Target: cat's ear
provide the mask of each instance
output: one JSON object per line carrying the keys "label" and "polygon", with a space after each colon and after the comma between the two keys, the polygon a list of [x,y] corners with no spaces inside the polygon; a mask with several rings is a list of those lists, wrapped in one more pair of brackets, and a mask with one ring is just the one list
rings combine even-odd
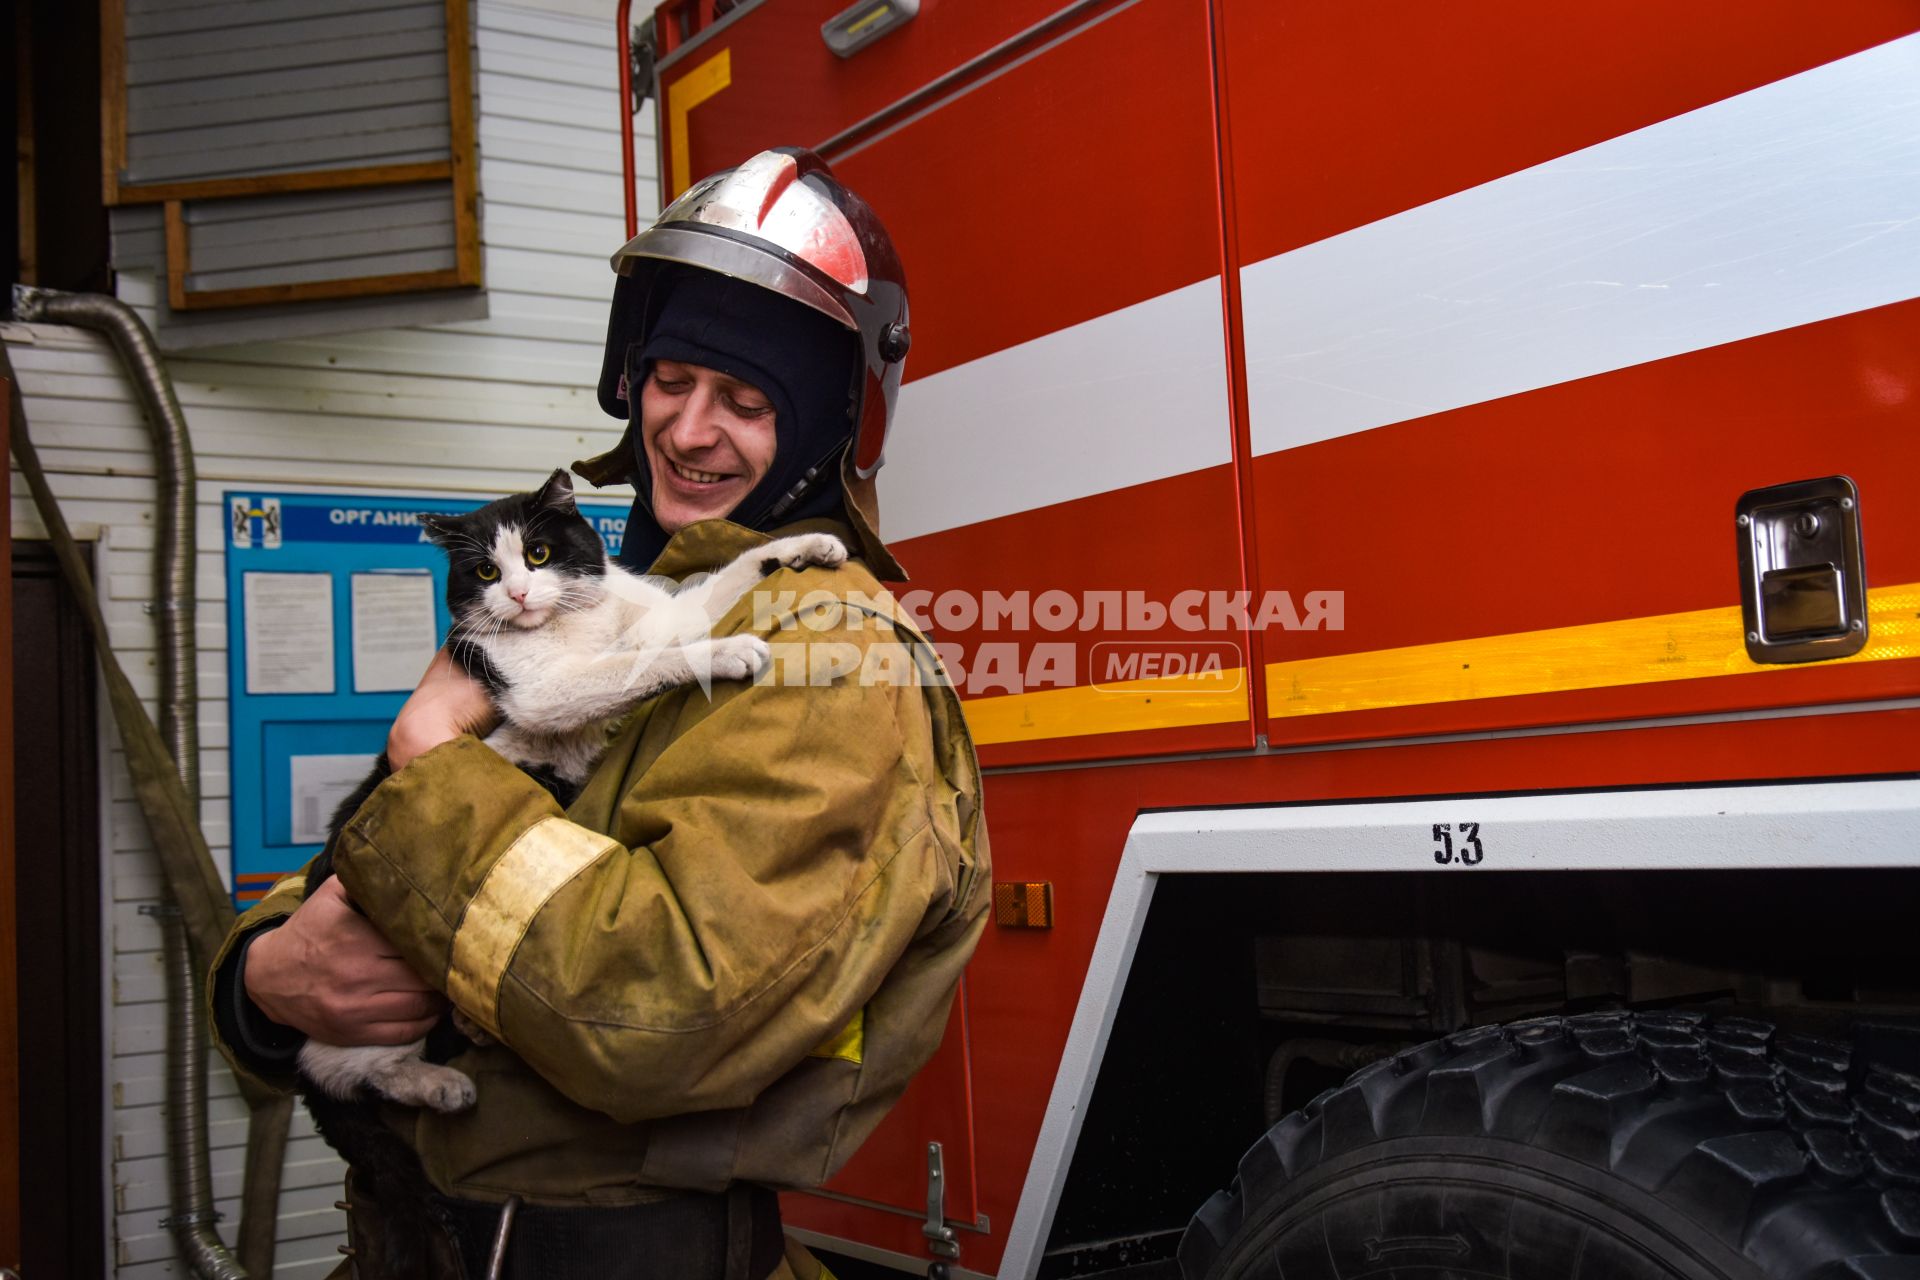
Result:
{"label": "cat's ear", "polygon": [[563,468],[554,471],[536,495],[536,505],[542,509],[551,510],[566,514],[577,514],[572,481],[568,471]]}
{"label": "cat's ear", "polygon": [[444,548],[450,547],[458,533],[459,516],[448,514],[427,512],[420,514],[417,518],[418,524],[430,541]]}

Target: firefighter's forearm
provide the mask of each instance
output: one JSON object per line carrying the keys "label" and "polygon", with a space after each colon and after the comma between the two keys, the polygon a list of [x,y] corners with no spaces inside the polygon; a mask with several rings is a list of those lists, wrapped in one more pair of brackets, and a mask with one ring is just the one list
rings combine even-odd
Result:
{"label": "firefighter's forearm", "polygon": [[[513,1047],[549,1082],[576,1102],[627,1124],[676,1114],[749,1106],[767,1085],[809,1056],[834,1057],[840,1041],[857,1047],[867,1030],[859,1021],[875,990],[924,924],[944,885],[930,831],[921,830],[902,849],[876,849],[875,874],[844,897],[842,885],[795,883],[785,886],[796,898],[835,902],[836,910],[797,924],[743,895],[732,930],[680,934],[634,922],[635,933],[624,943],[604,928],[563,929],[564,908],[529,932],[530,961],[503,962],[498,1011]],[[599,862],[566,890],[570,901],[604,900],[626,871],[622,858],[645,859],[645,850]],[[753,934],[785,942],[784,963],[755,964]],[[691,952],[705,946],[710,964]]]}
{"label": "firefighter's forearm", "polygon": [[353,901],[414,971],[439,988],[447,982],[454,928],[485,873],[521,833],[543,819],[560,815],[556,802],[539,784],[471,736],[461,736],[428,750],[380,785],[341,835],[333,854],[337,877]]}

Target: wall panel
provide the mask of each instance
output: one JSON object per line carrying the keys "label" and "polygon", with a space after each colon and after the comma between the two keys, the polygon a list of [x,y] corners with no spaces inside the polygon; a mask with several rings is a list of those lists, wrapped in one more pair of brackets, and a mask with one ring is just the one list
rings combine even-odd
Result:
{"label": "wall panel", "polygon": [[[225,862],[229,806],[221,491],[234,486],[361,486],[488,495],[527,487],[548,469],[610,446],[617,431],[593,400],[611,276],[605,261],[622,240],[613,24],[481,0],[476,35],[484,247],[492,313],[483,319],[456,313],[407,327],[202,348],[169,361],[197,450],[203,819],[217,859]],[[50,326],[0,325],[22,382],[31,426],[76,535],[96,540],[101,591],[116,650],[143,697],[157,692],[151,596],[154,488],[146,428],[115,360],[95,336]],[[184,1274],[158,1221],[166,1211],[163,1010],[158,931],[137,909],[162,891],[158,871],[113,732],[101,726],[110,748],[102,781],[104,909],[109,915],[107,1109],[116,1277],[133,1280]],[[339,1164],[298,1116],[285,1167],[277,1278],[321,1278],[337,1263]],[[245,1137],[244,1106],[217,1058],[209,1106],[222,1235],[233,1239]],[[157,221],[115,228],[122,297],[152,319],[164,288]],[[129,34],[160,37],[188,11],[310,9],[281,3],[195,7],[128,0]],[[22,483],[14,477],[14,534],[43,536]],[[654,199],[651,170],[639,177],[643,207]],[[394,198],[400,190],[354,193],[359,199]]]}

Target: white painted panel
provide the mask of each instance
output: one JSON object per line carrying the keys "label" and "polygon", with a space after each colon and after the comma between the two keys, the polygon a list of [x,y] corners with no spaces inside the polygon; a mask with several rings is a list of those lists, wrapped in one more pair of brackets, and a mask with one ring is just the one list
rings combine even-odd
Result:
{"label": "white painted panel", "polygon": [[1253,451],[1272,452],[1920,296],[1920,34],[1885,44],[1242,269]]}
{"label": "white painted panel", "polygon": [[479,29],[534,36],[541,45],[557,52],[569,45],[575,46],[574,52],[585,52],[594,57],[603,57],[613,47],[612,12],[601,0],[571,0],[570,4],[538,3],[530,5],[489,4],[479,14]]}
{"label": "white painted panel", "polygon": [[[200,482],[197,495],[203,814],[217,862],[225,863],[230,786],[227,753],[222,489],[234,486],[334,487],[348,485],[489,495],[526,487],[552,467],[612,446],[620,426],[600,413],[594,397],[611,275],[606,258],[622,240],[611,17],[585,19],[483,1],[477,11],[482,194],[502,233],[484,244],[493,299],[491,319],[451,315],[420,326],[199,350],[168,360],[197,448]],[[29,421],[71,525],[97,544],[103,603],[115,649],[142,697],[154,696],[154,619],[144,609],[151,597],[154,487],[146,424],[111,353],[97,337],[54,327],[3,325],[0,331],[23,384]],[[180,1276],[159,1219],[165,1213],[163,1002],[158,932],[137,907],[159,897],[163,886],[117,745],[108,734],[101,787],[108,1019],[108,1197],[119,1280]],[[339,1262],[338,1165],[299,1116],[287,1162],[275,1276],[320,1279]],[[230,1076],[215,1061],[208,1104],[221,1229],[231,1240],[244,1152],[245,1112]],[[122,271],[120,295],[153,322],[158,295],[151,273]],[[14,536],[44,536],[18,473],[12,475]],[[651,138],[641,139],[643,210],[653,201]],[[564,85],[568,120],[537,108],[552,85]],[[250,0],[243,8],[312,10],[283,0]],[[510,158],[484,144],[488,137],[517,142]],[[146,10],[163,23],[171,5]]]}
{"label": "white painted panel", "polygon": [[902,389],[882,482],[883,530],[893,542],[1230,462],[1231,449],[1219,280],[1215,277],[909,383]]}

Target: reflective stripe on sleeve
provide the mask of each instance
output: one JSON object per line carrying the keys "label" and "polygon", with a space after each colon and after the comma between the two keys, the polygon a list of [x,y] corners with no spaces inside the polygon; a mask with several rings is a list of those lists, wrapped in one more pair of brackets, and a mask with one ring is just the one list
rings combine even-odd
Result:
{"label": "reflective stripe on sleeve", "polygon": [[283,904],[290,900],[293,907],[297,906],[304,896],[306,881],[306,871],[301,871],[281,877],[258,901],[263,902],[273,902]]}
{"label": "reflective stripe on sleeve", "polygon": [[857,1010],[845,1026],[808,1052],[809,1057],[828,1059],[839,1059],[858,1065],[863,1062],[864,1046],[864,1008]]}
{"label": "reflective stripe on sleeve", "polygon": [[557,817],[546,818],[527,829],[492,866],[470,903],[453,939],[447,993],[456,1007],[498,1038],[499,990],[510,961],[537,914],[560,888],[606,853],[621,848],[616,841]]}

